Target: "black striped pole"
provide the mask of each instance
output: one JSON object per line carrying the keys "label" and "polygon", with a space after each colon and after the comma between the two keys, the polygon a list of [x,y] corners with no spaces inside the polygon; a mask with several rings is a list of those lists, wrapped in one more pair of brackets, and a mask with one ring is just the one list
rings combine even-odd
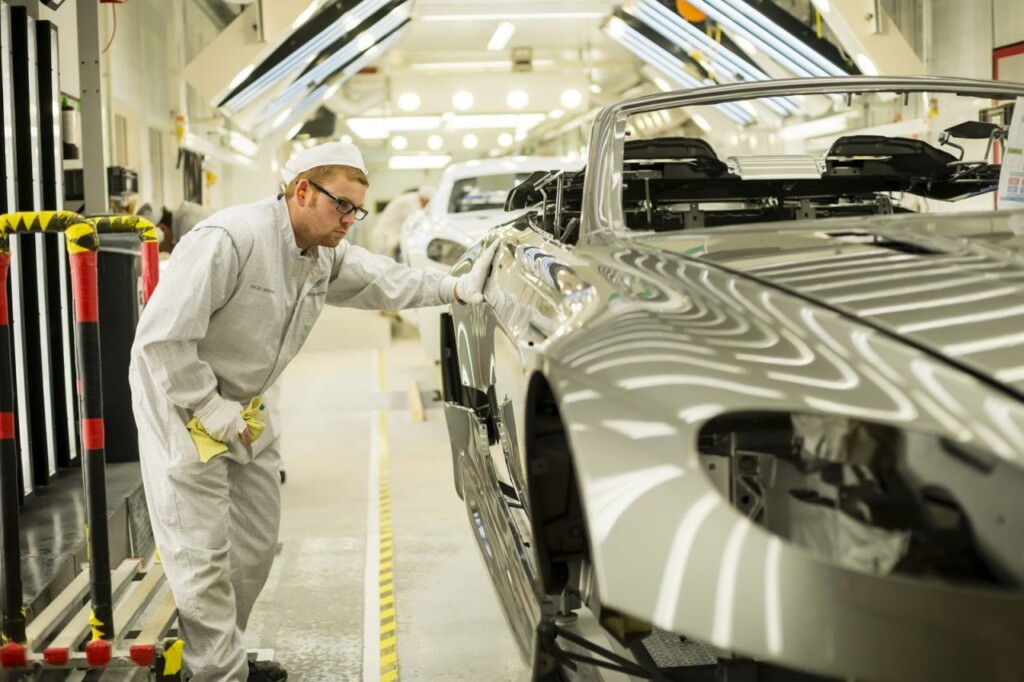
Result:
{"label": "black striped pole", "polygon": [[72,293],[76,331],[76,356],[78,371],[78,388],[81,411],[80,419],[83,448],[83,470],[89,530],[90,571],[92,614],[90,621],[93,642],[113,640],[115,634],[107,523],[105,467],[104,426],[102,411],[102,386],[101,381],[97,262],[98,239],[94,226],[84,222],[65,229],[72,276]]}
{"label": "black striped pole", "polygon": [[2,626],[0,632],[3,644],[12,643],[24,644],[26,639],[21,568],[18,471],[14,411],[13,366],[10,351],[10,331],[6,291],[10,256],[6,234],[0,231],[0,540],[0,572],[2,576],[3,603]]}
{"label": "black striped pole", "polygon": [[115,635],[112,614],[112,597],[107,520],[100,371],[96,259],[98,248],[96,229],[78,214],[66,211],[11,213],[0,218],[0,226],[9,231],[64,231],[72,269],[72,296],[74,300],[76,327],[76,355],[79,373],[78,390],[81,407],[81,428],[84,451],[82,458],[83,476],[86,498],[88,551],[90,566],[92,613],[90,621],[94,640],[111,640]]}

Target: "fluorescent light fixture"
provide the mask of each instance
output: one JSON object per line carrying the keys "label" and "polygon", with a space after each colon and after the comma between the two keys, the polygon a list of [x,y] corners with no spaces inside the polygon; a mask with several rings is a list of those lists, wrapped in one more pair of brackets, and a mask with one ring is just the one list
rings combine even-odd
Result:
{"label": "fluorescent light fixture", "polygon": [[709,122],[703,117],[698,114],[690,113],[689,117],[699,128],[705,132],[709,132],[711,130],[711,126]]}
{"label": "fluorescent light fixture", "polygon": [[798,76],[811,77],[848,75],[845,71],[812,49],[801,40],[780,27],[742,0],[691,0],[690,4],[705,13],[732,33],[740,35],[755,45],[760,50]]}
{"label": "fluorescent light fixture", "polygon": [[397,151],[401,151],[405,150],[408,146],[408,141],[405,137],[400,135],[396,135],[391,138],[390,143],[391,147]]}
{"label": "fluorescent light fixture", "polygon": [[498,25],[494,33],[487,44],[488,51],[499,51],[505,49],[516,29],[516,25],[508,21],[501,21]]}
{"label": "fluorescent light fixture", "polygon": [[514,141],[514,138],[512,134],[505,132],[498,135],[497,141],[500,147],[508,147],[512,145]]}
{"label": "fluorescent light fixture", "polygon": [[523,114],[500,114],[466,115],[452,116],[445,121],[445,128],[451,130],[482,129],[496,129],[529,128],[535,126],[546,118],[545,114],[535,113],[527,113]]}
{"label": "fluorescent light fixture", "polygon": [[245,80],[255,69],[255,64],[249,64],[236,75],[229,84],[229,90],[233,90]]}
{"label": "fluorescent light fixture", "polygon": [[324,100],[328,100],[336,94],[341,87],[341,83],[339,81],[333,85],[327,88],[324,94]]}
{"label": "fluorescent light fixture", "polygon": [[419,108],[421,104],[421,99],[416,93],[410,92],[401,94],[397,101],[398,107],[404,111],[411,112]]}
{"label": "fluorescent light fixture", "polygon": [[506,102],[510,109],[520,110],[526,107],[529,102],[529,96],[525,91],[516,89],[509,92],[506,99]]}
{"label": "fluorescent light fixture", "polygon": [[555,109],[548,113],[548,118],[555,120],[559,119],[565,115],[565,111],[562,109]]}
{"label": "fluorescent light fixture", "polygon": [[835,115],[809,121],[799,124],[785,126],[779,130],[780,137],[785,140],[800,140],[844,131],[848,129],[849,112]]}
{"label": "fluorescent light fixture", "polygon": [[455,93],[452,98],[452,106],[459,111],[464,111],[469,109],[473,106],[475,99],[472,93],[466,90],[462,90]]}
{"label": "fluorescent light fixture", "polygon": [[323,84],[314,90],[298,104],[293,107],[287,120],[305,114],[312,106],[322,103],[342,83],[357,73],[367,64],[375,60],[403,37],[407,29],[403,25],[375,46],[352,61],[334,75],[334,71],[326,77],[334,79],[334,84],[330,86]]}
{"label": "fluorescent light fixture", "polygon": [[818,10],[822,14],[827,14],[831,12],[830,4],[828,0],[811,0],[811,2]]}
{"label": "fluorescent light fixture", "polygon": [[479,140],[477,136],[473,133],[469,133],[464,136],[462,140],[463,146],[467,149],[472,150],[476,148],[479,144]]}
{"label": "fluorescent light fixture", "polygon": [[[602,28],[605,32],[623,46],[659,72],[662,76],[682,89],[704,88],[704,83],[684,70],[679,62],[669,53],[648,39],[617,17],[611,16]],[[713,105],[736,123],[746,125],[754,123],[755,118],[735,103],[727,102]]]}
{"label": "fluorescent light fixture", "polygon": [[587,11],[565,12],[482,13],[472,14],[419,14],[416,19],[423,22],[471,21],[503,20],[539,20],[562,19],[599,19],[605,16],[606,12]]}
{"label": "fluorescent light fixture", "polygon": [[388,168],[392,170],[404,170],[437,169],[442,168],[450,163],[451,159],[450,155],[391,155],[388,160]]}
{"label": "fluorescent light fixture", "polygon": [[[286,57],[244,89],[223,103],[223,108],[232,113],[236,113],[255,100],[267,89],[275,86],[291,72],[299,68],[345,35],[349,30],[346,25],[360,25],[388,4],[389,0],[367,0],[357,4],[353,9],[347,12],[310,40],[288,53]],[[408,4],[403,6],[408,14]]]}
{"label": "fluorescent light fixture", "polygon": [[363,139],[385,139],[390,133],[397,132],[424,131],[439,129],[441,123],[441,118],[437,116],[401,117],[353,117],[346,120],[348,127],[358,136]]}
{"label": "fluorescent light fixture", "polygon": [[440,135],[434,134],[427,137],[427,145],[430,150],[435,151],[440,150],[443,145],[443,139]]}
{"label": "fluorescent light fixture", "polygon": [[[370,33],[364,33],[355,41],[350,41],[314,67],[297,78],[278,94],[255,121],[256,126],[260,124],[289,102],[300,96],[311,87],[322,82],[343,67],[350,73],[355,73],[359,70],[350,66],[360,58],[371,54],[375,57],[379,52],[372,49],[376,46],[375,38]],[[390,41],[396,31],[409,21],[409,4],[407,3],[388,15],[374,26],[374,30],[380,35],[389,36],[385,41]]]}
{"label": "fluorescent light fixture", "polygon": [[[489,60],[483,61],[427,62],[411,63],[408,68],[414,71],[474,71],[511,70],[512,66],[511,60]],[[554,60],[548,59],[536,59],[532,61],[533,68],[549,67],[555,64]]]}
{"label": "fluorescent light fixture", "polygon": [[563,107],[567,109],[574,109],[582,104],[582,95],[578,90],[569,88],[571,89],[564,90],[560,97],[560,101]]}
{"label": "fluorescent light fixture", "polygon": [[[763,81],[772,80],[769,75],[733,52],[655,0],[637,0],[623,4],[622,10],[637,18],[671,43],[681,47],[694,58],[698,58],[703,64],[720,82],[727,83],[746,81]],[[764,104],[777,114],[784,117],[797,112],[799,108],[795,101],[787,96],[761,100]]]}
{"label": "fluorescent light fixture", "polygon": [[279,114],[272,124],[272,128],[276,128],[280,126],[288,117],[291,113],[291,109],[286,109]]}
{"label": "fluorescent light fixture", "polygon": [[600,85],[596,83],[591,83],[589,86],[589,91],[594,94],[599,94],[603,91]]}

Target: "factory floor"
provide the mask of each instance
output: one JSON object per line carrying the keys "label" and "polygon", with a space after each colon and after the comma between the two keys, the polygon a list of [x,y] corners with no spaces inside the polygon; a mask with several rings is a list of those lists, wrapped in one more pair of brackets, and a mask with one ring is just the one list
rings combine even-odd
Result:
{"label": "factory floor", "polygon": [[[250,622],[246,645],[255,649],[272,649],[293,680],[324,681],[393,679],[394,666],[401,680],[519,680],[528,677],[498,604],[471,534],[464,505],[454,492],[449,444],[441,403],[432,400],[440,375],[424,355],[414,330],[377,313],[327,308],[306,345],[280,380],[285,472],[280,554]],[[409,400],[409,380],[416,381],[423,397],[424,421],[416,421]],[[390,557],[387,531],[390,522]]]}

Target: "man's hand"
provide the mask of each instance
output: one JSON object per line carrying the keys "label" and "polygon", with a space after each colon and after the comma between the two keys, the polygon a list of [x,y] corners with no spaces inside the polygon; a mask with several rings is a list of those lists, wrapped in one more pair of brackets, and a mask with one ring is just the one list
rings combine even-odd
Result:
{"label": "man's hand", "polygon": [[215,440],[226,444],[231,442],[241,435],[244,443],[247,437],[251,443],[251,437],[248,432],[248,428],[242,416],[242,406],[237,403],[223,399],[218,395],[204,406],[196,410],[195,415],[210,436]]}
{"label": "man's hand", "polygon": [[484,300],[483,290],[488,278],[493,259],[499,245],[497,240],[479,255],[472,267],[471,271],[457,280],[455,290],[456,297],[463,302],[477,304]]}

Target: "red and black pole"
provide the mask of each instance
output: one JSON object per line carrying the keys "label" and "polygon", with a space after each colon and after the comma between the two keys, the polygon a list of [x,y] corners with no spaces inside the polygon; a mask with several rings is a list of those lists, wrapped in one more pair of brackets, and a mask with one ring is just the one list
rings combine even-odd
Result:
{"label": "red and black pole", "polygon": [[26,621],[23,609],[23,591],[21,569],[18,468],[15,437],[14,400],[14,378],[11,354],[11,339],[6,291],[7,287],[10,253],[6,234],[0,232],[0,545],[0,574],[2,574],[3,610],[0,632],[4,644],[11,643],[24,644],[26,639]]}

